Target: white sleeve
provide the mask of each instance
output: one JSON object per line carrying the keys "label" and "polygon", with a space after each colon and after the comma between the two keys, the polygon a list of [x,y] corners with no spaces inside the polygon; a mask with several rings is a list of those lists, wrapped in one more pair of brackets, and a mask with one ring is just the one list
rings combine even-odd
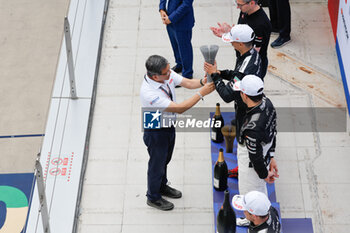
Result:
{"label": "white sleeve", "polygon": [[144,100],[146,101],[148,106],[151,107],[163,109],[165,109],[170,105],[171,101],[171,100],[162,96],[161,96],[154,94],[155,95],[150,95],[146,96]]}
{"label": "white sleeve", "polygon": [[173,79],[174,85],[175,87],[181,84],[181,83],[183,79],[183,77],[175,72],[171,70],[171,78]]}

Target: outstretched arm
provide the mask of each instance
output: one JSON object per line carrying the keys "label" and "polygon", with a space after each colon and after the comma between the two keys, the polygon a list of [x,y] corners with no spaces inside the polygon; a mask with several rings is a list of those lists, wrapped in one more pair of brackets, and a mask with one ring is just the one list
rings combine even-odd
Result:
{"label": "outstretched arm", "polygon": [[180,86],[190,89],[194,89],[199,88],[203,86],[207,83],[207,78],[199,79],[193,79],[183,78],[180,84]]}
{"label": "outstretched arm", "polygon": [[169,105],[165,110],[167,112],[180,113],[180,114],[186,111],[195,105],[201,98],[209,94],[213,91],[215,90],[214,84],[212,83],[208,83],[200,89],[200,91],[188,99],[187,99],[180,103],[176,103],[171,101]]}

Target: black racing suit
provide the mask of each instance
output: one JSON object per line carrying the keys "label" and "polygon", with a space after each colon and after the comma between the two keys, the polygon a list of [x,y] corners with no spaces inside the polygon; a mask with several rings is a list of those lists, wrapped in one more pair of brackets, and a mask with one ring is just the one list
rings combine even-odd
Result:
{"label": "black racing suit", "polygon": [[[221,70],[220,73],[213,73],[211,76],[215,84],[216,89],[220,96],[224,101],[228,103],[235,100],[236,124],[236,137],[239,138],[240,129],[243,122],[243,118],[246,113],[247,107],[245,103],[241,99],[239,91],[234,91],[233,88],[234,82],[242,80],[244,76],[250,74],[254,75],[261,77],[261,61],[259,53],[253,48],[241,56],[237,58],[236,65],[234,70]],[[222,79],[230,81],[226,85]]]}
{"label": "black racing suit", "polygon": [[256,226],[251,222],[248,229],[248,233],[280,233],[281,231],[281,225],[279,219],[278,211],[273,207],[271,205],[269,212],[269,217],[267,221],[257,226]]}
{"label": "black racing suit", "polygon": [[250,162],[248,167],[253,167],[256,172],[261,179],[265,179],[268,175],[268,166],[273,155],[275,151],[276,139],[276,133],[277,135],[276,127],[276,111],[272,103],[268,98],[264,96],[260,104],[252,108],[249,108],[244,118],[244,121],[241,130],[240,136],[237,141],[242,144],[244,142],[247,148],[249,155]]}

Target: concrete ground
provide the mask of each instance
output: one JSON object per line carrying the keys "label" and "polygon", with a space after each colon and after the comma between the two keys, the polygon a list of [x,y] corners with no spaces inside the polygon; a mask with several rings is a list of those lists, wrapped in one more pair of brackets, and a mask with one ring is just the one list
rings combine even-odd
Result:
{"label": "concrete ground", "polygon": [[[145,71],[144,63],[149,55],[158,54],[165,56],[173,66],[174,61],[168,37],[159,17],[158,2],[149,0],[118,1],[111,0],[107,20],[97,91],[97,97],[92,129],[89,158],[84,187],[79,224],[79,232],[121,232],[125,233],[140,232],[213,232],[212,190],[209,133],[177,133],[177,140],[172,162],[169,167],[169,179],[173,186],[183,191],[183,198],[174,201],[175,209],[169,212],[161,212],[147,206],[145,197],[148,154],[142,140],[139,91]],[[349,183],[350,173],[347,167],[350,138],[348,133],[308,133],[280,132],[278,136],[277,151],[277,160],[279,165],[280,177],[276,184],[277,199],[280,203],[283,218],[312,218],[315,232],[346,232],[344,228],[349,227],[350,223],[346,209],[350,204],[347,194],[350,188]],[[329,19],[326,2],[310,1],[308,3],[292,1],[292,42],[279,50],[269,49],[270,67],[266,79],[266,93],[277,107],[305,107],[346,106],[339,73],[334,40]],[[218,44],[220,48],[217,58],[219,68],[231,68],[234,63],[233,48],[223,43],[210,32],[209,27],[223,21],[235,23],[239,12],[230,0],[218,1],[201,0],[194,3],[196,22],[193,32],[194,62],[195,77],[199,78],[203,77],[203,59],[198,47],[205,44]],[[196,107],[214,107],[217,101],[224,106],[232,107],[232,104],[224,104],[215,91]],[[178,103],[195,93],[181,88],[176,91]],[[334,88],[328,90],[329,84]]]}
{"label": "concrete ground", "polygon": [[[56,68],[63,32],[63,20],[69,5],[69,0],[57,0],[49,1],[39,0],[35,1],[18,0],[14,1],[0,1],[0,51],[1,57],[0,68],[1,72],[0,77],[0,136],[44,134],[45,130],[47,115]],[[42,137],[21,137],[19,138],[0,138],[0,148],[1,154],[0,173],[33,172],[36,157],[41,147]]]}
{"label": "concrete ground", "polygon": [[[144,62],[150,54],[162,54],[174,65],[172,52],[166,32],[158,13],[158,2],[153,0],[111,0],[106,25],[90,146],[89,159],[83,193],[78,231],[82,233],[97,232],[121,232],[125,233],[138,232],[213,232],[214,227],[213,216],[209,133],[177,133],[176,146],[169,170],[169,179],[174,187],[183,190],[183,198],[174,201],[175,209],[169,212],[161,212],[146,206],[146,176],[148,155],[142,140],[139,90],[145,71]],[[44,132],[49,102],[63,30],[63,20],[69,1],[37,1],[31,2],[21,0],[0,2],[0,27],[5,28],[0,35],[0,52],[2,56],[0,86],[1,99],[0,136],[9,135],[40,134]],[[347,208],[350,204],[348,196],[350,175],[347,165],[349,161],[350,138],[349,133],[309,133],[280,132],[278,136],[277,157],[281,177],[276,183],[277,200],[280,201],[282,217],[312,217],[315,232],[345,232],[350,225]],[[269,49],[270,67],[266,79],[266,93],[277,107],[294,107],[345,106],[345,102],[326,2],[318,0],[311,1],[291,0],[292,12],[292,42],[279,50]],[[218,44],[220,48],[217,58],[219,69],[230,68],[235,63],[233,49],[211,34],[208,27],[223,21],[235,23],[239,13],[230,0],[214,1],[202,0],[194,2],[196,22],[193,32],[194,62],[195,77],[203,77],[203,59],[198,47],[205,44]],[[0,139],[1,160],[0,172],[33,172],[35,156],[41,145],[41,137]],[[218,100],[223,106],[232,107],[232,104],[224,104],[215,92],[205,98],[197,107],[214,107]],[[196,92],[178,88],[176,93],[179,103]]]}

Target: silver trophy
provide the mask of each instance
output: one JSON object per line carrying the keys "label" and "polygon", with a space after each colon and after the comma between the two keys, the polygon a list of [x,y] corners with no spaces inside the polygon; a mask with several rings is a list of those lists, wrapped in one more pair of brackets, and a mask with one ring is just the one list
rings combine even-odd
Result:
{"label": "silver trophy", "polygon": [[[206,63],[207,62],[211,64],[214,65],[215,60],[217,53],[219,49],[219,46],[217,45],[204,45],[200,47],[200,49],[204,57]],[[207,82],[212,82],[211,76],[207,74]]]}

